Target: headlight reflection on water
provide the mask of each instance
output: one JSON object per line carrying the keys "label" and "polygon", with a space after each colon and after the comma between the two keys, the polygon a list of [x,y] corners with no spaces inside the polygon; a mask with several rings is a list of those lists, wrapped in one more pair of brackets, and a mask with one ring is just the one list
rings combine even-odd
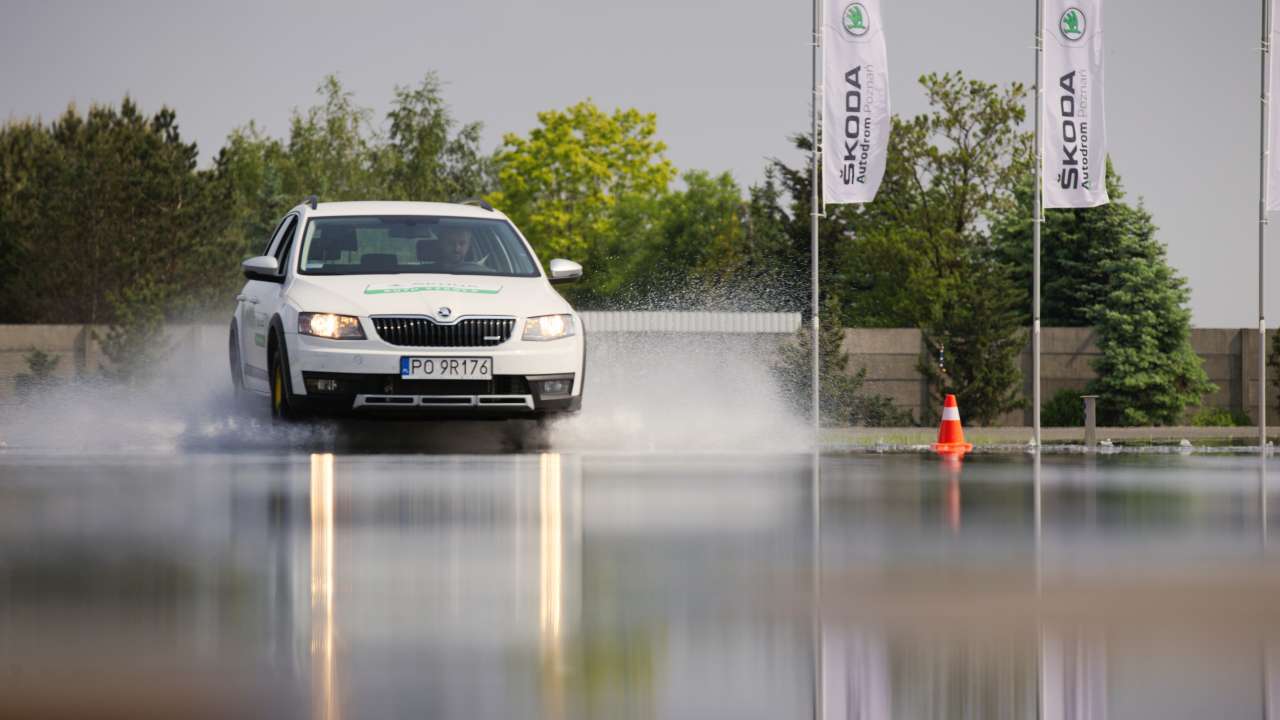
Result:
{"label": "headlight reflection on water", "polygon": [[558,643],[561,631],[562,601],[561,597],[562,575],[562,529],[561,500],[562,496],[560,458],[559,453],[545,453],[540,457],[540,629],[545,649]]}
{"label": "headlight reflection on water", "polygon": [[563,607],[562,485],[561,456],[557,453],[544,453],[539,457],[540,504],[540,614],[541,676],[543,687],[544,716],[551,718],[559,718],[565,715],[564,687],[562,680],[564,662],[561,632]]}
{"label": "headlight reflection on water", "polygon": [[338,717],[335,681],[333,588],[334,584],[334,454],[311,454],[310,494],[311,542],[311,579],[310,583],[311,623],[312,690],[314,715],[318,720],[333,720]]}
{"label": "headlight reflection on water", "polygon": [[[571,577],[576,567],[571,561],[566,571],[566,543],[576,543],[574,487],[566,487],[563,478],[562,457],[557,453],[543,453],[538,458],[538,625],[539,670],[544,717],[564,717],[567,705],[566,688],[567,659],[565,634],[570,630],[565,625],[567,575]],[[341,717],[343,672],[339,667],[335,615],[335,590],[339,581],[335,572],[336,527],[335,456],[327,452],[310,455],[309,499],[310,513],[310,640],[312,716],[318,720],[334,720]]]}

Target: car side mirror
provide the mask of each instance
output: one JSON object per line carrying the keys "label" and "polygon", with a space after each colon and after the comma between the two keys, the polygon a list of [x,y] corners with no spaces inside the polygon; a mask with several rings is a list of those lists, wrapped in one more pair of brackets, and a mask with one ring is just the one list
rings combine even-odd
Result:
{"label": "car side mirror", "polygon": [[248,279],[280,283],[285,279],[279,271],[279,265],[277,259],[271,256],[258,256],[247,259],[242,262],[243,275]]}
{"label": "car side mirror", "polygon": [[550,261],[549,268],[549,281],[553,284],[557,284],[573,282],[578,280],[582,277],[583,269],[580,264],[566,259],[557,258]]}

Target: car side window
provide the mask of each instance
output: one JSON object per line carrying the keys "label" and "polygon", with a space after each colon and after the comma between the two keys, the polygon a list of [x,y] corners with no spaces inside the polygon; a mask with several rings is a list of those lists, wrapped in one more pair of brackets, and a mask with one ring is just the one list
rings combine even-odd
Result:
{"label": "car side window", "polygon": [[278,263],[280,275],[285,275],[287,270],[287,265],[297,227],[297,216],[291,215],[287,220],[280,240],[277,244],[276,251],[274,255]]}
{"label": "car side window", "polygon": [[272,249],[277,247],[276,242],[280,238],[282,229],[285,225],[293,216],[289,215],[282,219],[278,225],[268,237],[266,245],[261,254],[264,256],[272,254]]}

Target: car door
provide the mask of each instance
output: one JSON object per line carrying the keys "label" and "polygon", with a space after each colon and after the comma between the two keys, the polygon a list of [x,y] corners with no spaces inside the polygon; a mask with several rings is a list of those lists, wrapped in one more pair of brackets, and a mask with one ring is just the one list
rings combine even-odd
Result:
{"label": "car door", "polygon": [[[246,366],[246,378],[253,378],[260,381],[262,387],[267,387],[267,342],[270,319],[278,309],[282,298],[283,283],[252,279],[245,284],[241,309],[242,344]],[[268,249],[268,253],[277,259],[282,280],[287,274],[288,255],[298,224],[297,213],[292,213],[283,219]]]}

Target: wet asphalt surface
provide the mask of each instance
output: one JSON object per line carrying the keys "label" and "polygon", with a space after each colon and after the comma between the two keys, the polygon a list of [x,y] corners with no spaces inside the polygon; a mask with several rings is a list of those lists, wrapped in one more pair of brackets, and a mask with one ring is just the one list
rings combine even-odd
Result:
{"label": "wet asphalt surface", "polygon": [[977,457],[956,467],[927,456],[564,451],[542,448],[452,455],[387,452],[373,440],[315,452],[261,448],[80,451],[11,448],[0,453],[0,717],[615,718],[812,718],[896,718],[1266,718],[1280,696],[1280,573],[1267,529],[1280,472],[1250,457]]}

